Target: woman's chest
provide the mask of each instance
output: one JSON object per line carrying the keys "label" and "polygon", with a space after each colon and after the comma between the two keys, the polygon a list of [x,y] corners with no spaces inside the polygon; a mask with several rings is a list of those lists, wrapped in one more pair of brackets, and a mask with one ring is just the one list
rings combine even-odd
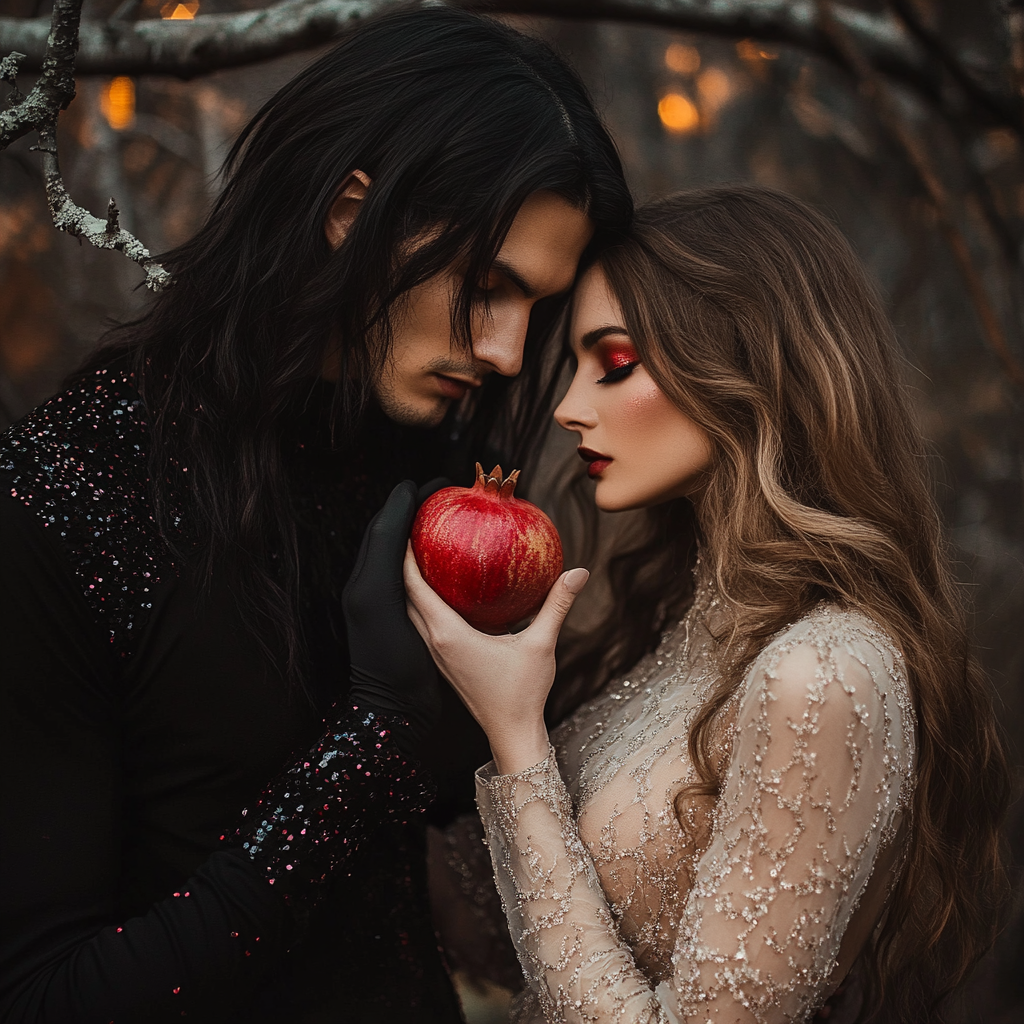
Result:
{"label": "woman's chest", "polygon": [[654,979],[668,974],[681,910],[691,886],[695,862],[707,843],[714,800],[694,793],[691,786],[699,780],[689,754],[689,733],[696,715],[715,680],[700,652],[663,645],[657,654],[641,663],[630,677],[617,683],[559,727],[553,738],[561,771],[573,800],[580,836],[590,853],[619,930],[641,967]]}

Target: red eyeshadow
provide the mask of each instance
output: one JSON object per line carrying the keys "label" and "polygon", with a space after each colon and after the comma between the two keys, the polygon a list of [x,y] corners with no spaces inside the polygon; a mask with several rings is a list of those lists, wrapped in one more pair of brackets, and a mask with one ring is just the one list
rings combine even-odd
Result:
{"label": "red eyeshadow", "polygon": [[639,362],[639,358],[635,349],[631,344],[620,342],[603,345],[601,355],[601,362],[606,372]]}

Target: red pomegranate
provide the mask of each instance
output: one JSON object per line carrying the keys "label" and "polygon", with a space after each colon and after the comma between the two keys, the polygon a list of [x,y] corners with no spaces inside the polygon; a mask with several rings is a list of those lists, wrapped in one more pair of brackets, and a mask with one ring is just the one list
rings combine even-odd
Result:
{"label": "red pomegranate", "polygon": [[470,488],[453,486],[438,491],[422,504],[412,526],[411,543],[421,574],[438,595],[478,630],[501,630],[536,612],[561,572],[563,561],[562,547],[555,525],[536,505],[512,495],[520,472],[516,470],[503,480],[500,465],[486,475],[478,462],[476,483]]}

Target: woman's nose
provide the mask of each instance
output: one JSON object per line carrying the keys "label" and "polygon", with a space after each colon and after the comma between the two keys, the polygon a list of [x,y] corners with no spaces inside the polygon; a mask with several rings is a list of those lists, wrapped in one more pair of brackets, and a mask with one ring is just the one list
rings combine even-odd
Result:
{"label": "woman's nose", "polygon": [[568,391],[554,412],[554,417],[557,423],[566,430],[579,431],[592,428],[597,425],[598,418],[596,410],[585,399],[578,384],[578,375],[574,379]]}

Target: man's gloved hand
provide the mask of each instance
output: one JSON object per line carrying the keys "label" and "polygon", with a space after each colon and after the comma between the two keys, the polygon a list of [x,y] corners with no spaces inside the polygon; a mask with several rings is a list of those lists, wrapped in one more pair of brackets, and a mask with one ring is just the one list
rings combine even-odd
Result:
{"label": "man's gloved hand", "polygon": [[419,503],[449,481],[436,479],[419,490],[408,479],[396,486],[383,506],[366,529],[355,565],[343,593],[343,606],[351,663],[351,700],[358,706],[399,716],[409,722],[409,728],[394,731],[394,740],[404,755],[421,760],[423,740],[437,721],[440,709],[440,681],[435,664],[407,614],[402,565],[412,522]]}

